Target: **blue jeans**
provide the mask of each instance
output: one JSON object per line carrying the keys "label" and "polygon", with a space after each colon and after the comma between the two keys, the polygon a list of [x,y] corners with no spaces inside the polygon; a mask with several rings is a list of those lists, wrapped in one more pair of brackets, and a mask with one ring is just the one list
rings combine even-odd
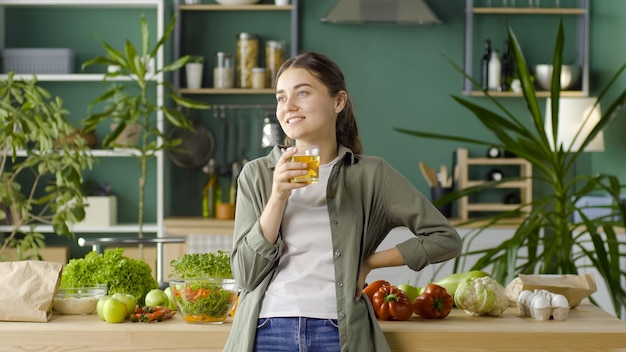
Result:
{"label": "blue jeans", "polygon": [[337,320],[331,319],[317,319],[301,317],[277,317],[275,318],[262,318],[258,320],[257,330],[254,348],[254,352],[340,352],[340,345]]}

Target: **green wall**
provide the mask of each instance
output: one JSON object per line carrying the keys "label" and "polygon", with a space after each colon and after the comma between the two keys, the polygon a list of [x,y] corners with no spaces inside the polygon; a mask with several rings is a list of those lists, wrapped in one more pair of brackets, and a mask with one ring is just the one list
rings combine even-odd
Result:
{"label": "green wall", "polygon": [[[448,60],[460,65],[463,61],[464,15],[464,0],[429,0],[429,4],[444,24],[430,26],[325,24],[320,21],[338,0],[300,0],[300,51],[317,51],[327,54],[341,66],[346,76],[349,91],[355,103],[361,135],[366,153],[383,157],[399,170],[424,193],[428,194],[429,190],[418,169],[419,160],[436,167],[443,163],[451,167],[454,150],[466,146],[472,155],[484,155],[484,147],[415,138],[392,131],[397,127],[470,136],[486,140],[493,138],[464,108],[453,101],[452,96],[461,94],[461,77]],[[127,37],[135,41],[138,33],[138,17],[142,11],[121,15],[112,10],[100,13],[97,18],[74,9],[69,15],[81,20],[64,22],[62,18],[67,15],[43,9],[37,10],[11,10],[11,16],[7,16],[6,46],[26,46],[48,41],[54,46],[62,46],[66,39],[79,40],[87,47],[77,64],[102,52],[93,35],[95,25],[104,32],[112,27],[117,30],[103,39],[118,45]],[[615,40],[626,31],[626,2],[613,0],[593,0],[591,4],[591,92],[596,95],[626,59],[626,46]],[[195,45],[194,52],[185,53],[206,55],[209,60],[206,67],[211,69],[214,51],[221,50],[234,52],[235,34],[242,31],[256,32],[268,37],[289,37],[288,22],[272,13],[259,12],[253,14],[212,13],[207,16],[220,16],[190,29],[199,31],[185,43]],[[200,193],[204,175],[199,169],[191,170],[179,168],[167,161],[166,215],[200,215]],[[577,172],[592,174],[599,172],[611,173],[626,179],[626,166],[621,153],[625,148],[626,119],[622,111],[605,132],[606,152],[585,155],[577,166]],[[556,16],[553,24],[543,24],[541,32],[527,22],[519,25],[518,33],[524,49],[533,61],[549,60],[556,26]],[[230,96],[194,97],[213,103],[274,104],[274,96]],[[77,99],[64,97],[69,109],[77,116],[85,114],[86,104],[102,91],[93,87]],[[213,117],[213,112],[203,112],[194,115],[213,130],[218,147],[223,141],[218,120]],[[263,115],[239,117],[245,120],[250,145],[257,145],[257,131]],[[523,119],[526,114],[523,101],[519,98],[501,99],[504,105]],[[501,48],[504,32],[503,28],[489,35],[496,48]],[[31,11],[40,11],[40,19],[34,22],[20,22],[20,16],[32,16]],[[259,148],[248,146],[246,156],[251,159],[265,152]],[[626,78],[622,77],[616,84],[622,89],[626,83]],[[485,98],[470,98],[481,104],[489,104]],[[484,39],[478,33],[475,40],[479,48]],[[220,160],[222,152],[218,149],[213,154]],[[565,39],[573,40],[573,33],[568,33]],[[154,13],[148,12],[151,25]],[[194,12],[189,19],[200,16]],[[567,55],[574,56],[569,48]]]}
{"label": "green wall", "polygon": [[[435,132],[463,135],[490,140],[490,136],[467,111],[453,101],[451,95],[461,95],[461,78],[445,57],[459,65],[463,63],[464,1],[456,0],[429,1],[431,7],[444,23],[436,26],[405,26],[324,24],[319,21],[335,4],[335,0],[305,1],[302,5],[301,49],[324,52],[339,63],[347,77],[349,90],[355,100],[365,151],[385,158],[411,180],[423,192],[428,193],[428,187],[419,173],[418,162],[422,160],[434,166],[444,163],[450,165],[452,152],[461,145],[454,143],[414,138],[392,131],[393,126]],[[598,94],[599,90],[626,59],[626,45],[615,45],[616,34],[626,32],[626,2],[610,0],[592,0],[591,5],[591,94]],[[605,132],[606,152],[586,155],[582,159],[589,159],[589,163],[580,163],[578,173],[608,172],[626,179],[626,165],[623,158],[626,142],[623,136],[626,131],[626,119],[622,111]],[[502,99],[506,107],[519,114],[522,119],[526,112],[521,98]],[[484,155],[484,147],[468,145],[471,154]],[[531,39],[521,40],[524,51],[538,38],[535,34]],[[622,77],[617,83],[618,88],[624,89],[626,77]],[[478,103],[489,104],[485,98],[473,98]],[[520,38],[529,29],[524,26],[519,33]],[[495,45],[500,46],[501,41],[495,40]]]}

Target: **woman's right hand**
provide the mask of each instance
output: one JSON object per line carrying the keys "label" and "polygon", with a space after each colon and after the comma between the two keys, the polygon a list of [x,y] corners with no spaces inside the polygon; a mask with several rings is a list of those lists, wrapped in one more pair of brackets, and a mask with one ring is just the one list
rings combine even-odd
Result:
{"label": "woman's right hand", "polygon": [[293,183],[289,181],[292,177],[305,175],[307,172],[307,164],[303,162],[291,162],[290,159],[297,151],[296,147],[290,147],[282,151],[283,153],[275,167],[273,179],[272,192],[271,196],[279,199],[286,200],[293,189],[302,188],[308,185],[304,183]]}

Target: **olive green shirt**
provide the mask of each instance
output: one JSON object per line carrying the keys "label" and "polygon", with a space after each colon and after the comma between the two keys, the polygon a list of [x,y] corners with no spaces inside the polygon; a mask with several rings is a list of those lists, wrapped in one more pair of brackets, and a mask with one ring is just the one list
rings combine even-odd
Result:
{"label": "olive green shirt", "polygon": [[[390,350],[377,321],[371,305],[364,294],[356,301],[357,281],[363,259],[373,254],[390,231],[397,227],[406,227],[416,236],[397,245],[407,266],[417,272],[430,264],[450,260],[461,253],[461,238],[445,217],[401,174],[381,158],[354,154],[347,148],[340,146],[339,153],[340,160],[334,166],[329,177],[326,195],[331,229],[335,272],[338,325],[342,352],[384,352]],[[270,243],[263,237],[259,222],[260,216],[270,196],[274,169],[282,152],[278,145],[267,156],[256,159],[246,164],[239,177],[233,249],[231,255],[232,270],[241,292],[231,331],[224,351],[235,352],[252,351],[261,301],[281,255],[283,244],[280,234],[276,243]]]}

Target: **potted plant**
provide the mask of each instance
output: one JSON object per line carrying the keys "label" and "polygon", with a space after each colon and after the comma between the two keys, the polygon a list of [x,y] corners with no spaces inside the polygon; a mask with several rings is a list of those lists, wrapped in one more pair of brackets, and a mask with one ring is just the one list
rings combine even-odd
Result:
{"label": "potted plant", "polygon": [[38,253],[39,248],[45,247],[44,235],[36,230],[35,225],[51,224],[56,234],[66,236],[73,236],[68,226],[81,220],[85,217],[83,196],[81,190],[83,181],[82,170],[92,167],[94,160],[90,153],[87,141],[66,118],[68,111],[64,109],[62,99],[56,97],[52,99],[50,93],[38,85],[36,78],[30,81],[15,81],[13,73],[9,73],[8,78],[0,82],[0,205],[4,205],[0,210],[0,219],[12,227],[11,232],[0,241],[0,261],[7,248],[16,248],[18,260],[29,259],[41,259]]}
{"label": "potted plant", "polygon": [[205,60],[203,56],[193,55],[195,56],[190,56],[185,66],[187,88],[192,89],[200,89],[202,86],[203,71]]}
{"label": "potted plant", "polygon": [[[155,70],[150,67],[157,54],[169,38],[174,28],[176,16],[173,17],[161,38],[152,46],[147,20],[142,16],[140,20],[141,42],[139,48],[127,40],[123,50],[118,50],[98,37],[107,55],[93,58],[82,65],[83,69],[94,64],[117,68],[113,70],[108,70],[104,78],[105,82],[117,77],[124,76],[130,79],[131,84],[113,84],[99,97],[89,105],[90,109],[101,103],[106,105],[102,112],[92,114],[84,120],[85,130],[90,131],[105,121],[111,120],[117,126],[103,139],[103,146],[107,148],[116,147],[118,138],[130,125],[141,125],[141,130],[137,144],[124,146],[133,149],[140,164],[141,174],[139,180],[138,225],[138,237],[143,238],[145,188],[147,183],[147,172],[148,162],[159,150],[174,149],[181,143],[181,139],[171,139],[158,128],[156,114],[160,111],[172,126],[193,130],[193,123],[178,109],[159,104],[151,94],[155,89],[155,85],[164,85],[170,88],[167,82],[160,82],[154,78],[162,74],[175,71],[184,66],[190,60],[188,56],[181,57],[161,68]],[[181,96],[172,88],[169,97],[180,106],[198,109],[209,109],[209,105],[199,103]]]}
{"label": "potted plant", "polygon": [[[626,206],[620,202],[620,193],[624,186],[614,175],[577,175],[570,177],[573,166],[583,150],[609,123],[626,99],[626,89],[621,89],[614,101],[607,102],[603,100],[617,78],[626,67],[625,63],[598,96],[598,101],[607,108],[591,132],[586,135],[580,149],[573,152],[567,144],[554,151],[550,144],[558,146],[556,132],[551,134],[546,132],[533,81],[518,41],[513,31],[509,25],[508,34],[517,73],[531,120],[530,127],[509,111],[485,90],[484,95],[497,106],[498,110],[491,110],[460,97],[453,98],[467,109],[497,138],[496,146],[530,162],[534,169],[533,182],[545,190],[542,197],[535,197],[530,204],[531,209],[512,236],[488,249],[463,253],[454,263],[457,270],[463,256],[477,255],[478,259],[471,269],[492,268],[494,277],[502,283],[510,282],[518,273],[533,274],[578,274],[580,260],[587,260],[598,272],[610,293],[616,315],[620,318],[622,309],[626,306],[626,289],[623,284],[626,274],[620,267],[620,261],[626,254],[620,252],[620,242],[616,233],[616,227],[625,225],[610,218],[591,218],[585,215],[584,208],[576,204],[581,197],[600,192],[610,195],[613,200],[610,210],[626,220]],[[558,27],[553,59],[553,74],[550,94],[551,98],[552,126],[558,126],[561,66],[564,38],[562,21]],[[399,132],[419,137],[441,139],[479,145],[492,146],[493,142],[466,137],[417,131],[400,128],[393,128]],[[520,204],[516,211],[490,216],[478,229],[475,234],[464,239],[468,244],[485,229],[497,224],[508,216],[519,215],[521,209],[529,204]],[[465,189],[458,190],[438,201],[445,203],[487,188],[492,188],[510,180],[505,179]],[[467,75],[459,66],[452,63],[458,71],[463,73],[480,90],[480,84]],[[573,223],[573,214],[579,214],[582,220]]]}

